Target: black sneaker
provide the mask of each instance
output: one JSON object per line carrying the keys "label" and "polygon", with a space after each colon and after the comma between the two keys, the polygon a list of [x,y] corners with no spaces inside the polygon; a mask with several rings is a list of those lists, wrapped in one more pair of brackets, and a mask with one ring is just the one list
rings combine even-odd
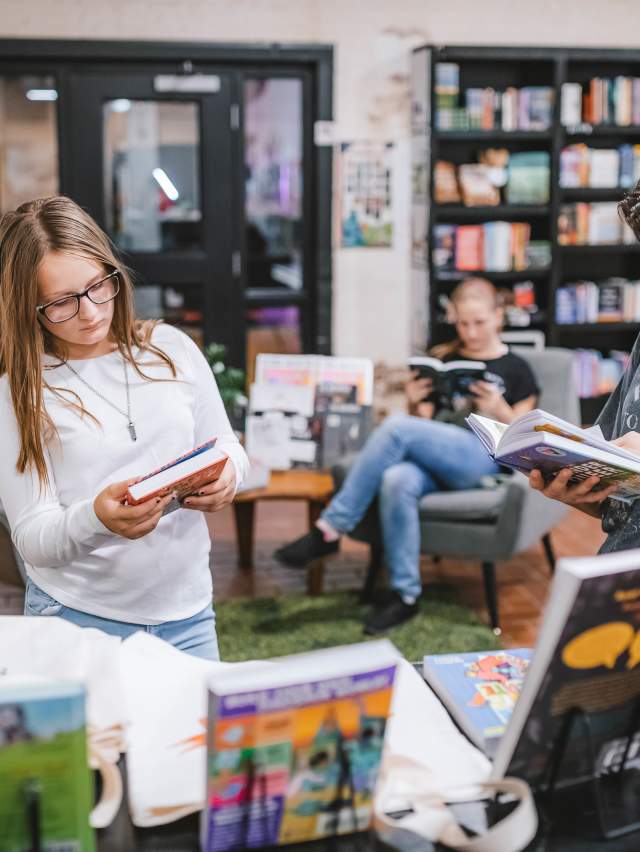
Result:
{"label": "black sneaker", "polygon": [[339,548],[339,540],[331,541],[326,541],[321,530],[314,526],[309,533],[275,551],[273,555],[276,560],[287,567],[298,568],[303,568],[311,562],[336,553]]}
{"label": "black sneaker", "polygon": [[364,633],[368,635],[373,635],[385,632],[392,628],[400,625],[415,616],[419,610],[418,601],[411,604],[406,604],[397,592],[392,591],[388,600],[384,603],[376,607],[365,623],[364,628]]}

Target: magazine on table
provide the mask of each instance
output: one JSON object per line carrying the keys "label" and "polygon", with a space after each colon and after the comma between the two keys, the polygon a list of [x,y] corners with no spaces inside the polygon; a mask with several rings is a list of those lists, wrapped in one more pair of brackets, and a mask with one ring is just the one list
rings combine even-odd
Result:
{"label": "magazine on table", "polygon": [[534,787],[545,787],[549,781],[552,755],[559,746],[560,735],[569,713],[576,714],[567,742],[558,777],[559,785],[576,783],[619,767],[624,758],[627,768],[639,768],[640,740],[637,712],[640,695],[640,549],[592,557],[559,560],[533,656],[511,719],[496,751],[492,772],[494,780],[512,774],[525,779]]}
{"label": "magazine on table", "polygon": [[529,664],[532,652],[530,648],[463,653],[428,655],[423,658],[423,676],[443,703],[459,726],[474,744],[490,757],[494,754],[516,704]]}
{"label": "magazine on table", "polygon": [[210,676],[207,807],[202,821],[203,850],[213,852],[304,842],[367,829],[371,823],[374,790],[381,759],[397,663],[401,657],[390,642],[382,640],[279,658],[260,670],[228,670]]}
{"label": "magazine on table", "polygon": [[490,456],[500,464],[526,473],[538,468],[548,482],[563,468],[572,468],[571,485],[595,475],[601,478],[598,487],[604,488],[616,482],[618,486],[614,496],[621,498],[630,498],[640,495],[640,456],[605,440],[599,427],[583,429],[540,409],[534,409],[508,425],[474,413],[467,417],[466,421],[485,447]]}

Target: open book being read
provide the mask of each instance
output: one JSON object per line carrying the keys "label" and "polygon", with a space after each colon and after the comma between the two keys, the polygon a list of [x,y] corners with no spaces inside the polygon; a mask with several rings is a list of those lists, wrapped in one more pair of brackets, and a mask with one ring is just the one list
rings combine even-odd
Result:
{"label": "open book being read", "polygon": [[599,427],[582,429],[540,409],[534,409],[508,425],[497,422],[477,414],[472,414],[465,420],[481,441],[489,453],[499,464],[526,472],[536,469],[540,470],[545,480],[550,481],[562,468],[572,468],[573,474],[570,483],[574,484],[594,475],[600,477],[599,487],[605,488],[614,483],[619,483],[614,497],[630,498],[640,495],[640,456],[606,441]]}
{"label": "open book being read", "polygon": [[433,389],[436,393],[449,397],[455,395],[470,396],[470,385],[478,381],[485,380],[486,363],[481,361],[465,360],[456,360],[448,362],[443,362],[436,358],[427,356],[409,358],[408,365],[412,371],[417,371],[419,379],[429,379],[433,381]]}

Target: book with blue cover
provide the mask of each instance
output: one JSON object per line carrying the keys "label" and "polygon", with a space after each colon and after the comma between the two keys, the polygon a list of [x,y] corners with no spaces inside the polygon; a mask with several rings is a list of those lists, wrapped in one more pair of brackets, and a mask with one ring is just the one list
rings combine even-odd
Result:
{"label": "book with blue cover", "polygon": [[490,757],[495,753],[499,740],[503,735],[520,693],[532,653],[531,649],[522,648],[503,651],[489,651],[454,654],[426,655],[423,660],[423,676],[447,708],[454,719],[470,740]]}

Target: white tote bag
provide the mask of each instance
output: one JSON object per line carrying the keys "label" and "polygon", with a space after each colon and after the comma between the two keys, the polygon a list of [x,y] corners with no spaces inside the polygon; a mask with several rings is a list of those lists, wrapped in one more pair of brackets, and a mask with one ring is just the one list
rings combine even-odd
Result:
{"label": "white tote bag", "polygon": [[[373,824],[377,833],[387,844],[405,852],[417,852],[425,849],[425,841],[439,842],[461,852],[520,852],[536,834],[538,819],[531,791],[526,782],[516,779],[506,779],[497,783],[489,783],[490,762],[458,730],[437,698],[409,663],[401,661],[398,666],[396,683],[380,776],[376,789]],[[469,838],[445,802],[477,801],[505,792],[518,800],[518,804],[508,816],[476,837]],[[404,816],[394,817],[398,812],[408,812]]]}

